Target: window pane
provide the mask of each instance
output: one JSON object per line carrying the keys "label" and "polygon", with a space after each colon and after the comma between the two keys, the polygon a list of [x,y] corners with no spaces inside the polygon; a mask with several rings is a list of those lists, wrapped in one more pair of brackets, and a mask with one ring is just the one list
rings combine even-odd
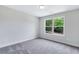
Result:
{"label": "window pane", "polygon": [[46,33],[52,33],[52,27],[46,27],[45,29]]}
{"label": "window pane", "polygon": [[54,26],[59,27],[63,27],[64,23],[64,18],[60,17],[56,17],[54,20]]}
{"label": "window pane", "polygon": [[46,20],[46,26],[52,26],[52,20]]}
{"label": "window pane", "polygon": [[57,33],[63,34],[63,27],[54,27],[54,32]]}

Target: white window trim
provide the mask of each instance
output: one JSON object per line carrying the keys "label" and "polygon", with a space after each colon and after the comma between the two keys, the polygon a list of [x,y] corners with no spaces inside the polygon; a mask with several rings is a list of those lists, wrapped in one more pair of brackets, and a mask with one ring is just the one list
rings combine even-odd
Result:
{"label": "white window trim", "polygon": [[[61,36],[65,36],[65,16],[56,16],[56,17],[50,18],[45,19],[44,22],[44,34],[52,35]],[[53,20],[57,17],[62,17],[64,18],[64,23],[63,30],[63,34],[55,33],[54,30],[54,22],[54,20],[52,25],[53,25],[53,26],[47,26],[46,25],[46,20],[50,20],[51,18]],[[46,33],[45,27],[52,27],[52,34],[48,33]]]}

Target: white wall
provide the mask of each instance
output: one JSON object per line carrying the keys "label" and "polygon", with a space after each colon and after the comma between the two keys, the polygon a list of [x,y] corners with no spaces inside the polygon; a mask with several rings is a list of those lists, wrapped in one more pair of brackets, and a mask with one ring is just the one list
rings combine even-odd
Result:
{"label": "white wall", "polygon": [[30,40],[35,38],[38,37],[38,26],[39,22],[38,24],[38,18],[35,17],[31,15],[18,11],[12,9],[2,6],[0,6],[0,47],[2,47],[13,44],[18,43],[24,41]]}
{"label": "white wall", "polygon": [[[44,38],[56,41],[68,44],[79,47],[79,10],[72,10],[74,11],[65,12],[52,15],[43,17],[40,18],[40,37],[43,38]],[[52,18],[56,16],[65,16],[65,36],[59,36],[47,34],[44,34],[44,19],[51,18]]]}

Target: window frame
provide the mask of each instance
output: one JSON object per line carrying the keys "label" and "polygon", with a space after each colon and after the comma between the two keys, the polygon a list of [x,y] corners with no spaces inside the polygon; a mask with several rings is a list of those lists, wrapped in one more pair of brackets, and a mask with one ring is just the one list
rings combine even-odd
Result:
{"label": "window frame", "polygon": [[[51,35],[65,36],[65,16],[56,16],[52,18],[48,18],[44,20],[44,32],[45,34],[50,34]],[[56,26],[54,26],[54,20],[56,17],[62,17],[64,21],[64,24],[63,24],[63,34],[60,33],[56,33],[54,32],[54,27],[56,27]],[[48,27],[48,26],[46,26],[46,20],[50,20],[51,19],[53,23],[52,24],[52,26],[49,26],[49,27],[52,27],[52,33],[51,34],[46,32],[46,27]],[[58,26],[57,27],[58,27]]]}

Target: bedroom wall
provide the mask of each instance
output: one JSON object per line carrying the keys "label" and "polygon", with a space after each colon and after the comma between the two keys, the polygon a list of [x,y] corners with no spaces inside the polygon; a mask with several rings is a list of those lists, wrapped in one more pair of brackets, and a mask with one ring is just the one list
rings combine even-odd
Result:
{"label": "bedroom wall", "polygon": [[29,40],[33,39],[38,37],[38,26],[39,22],[38,24],[38,18],[36,17],[22,12],[11,9],[3,6],[0,6],[0,48],[6,46],[17,43]]}
{"label": "bedroom wall", "polygon": [[[40,18],[40,37],[43,38],[56,41],[59,42],[65,43],[71,45],[79,47],[79,10],[74,10],[72,11],[64,12],[56,14],[43,17]],[[65,16],[65,36],[61,36],[55,35],[51,34],[53,35],[48,34],[45,34],[44,31],[44,20],[48,18],[52,18],[56,16]]]}

